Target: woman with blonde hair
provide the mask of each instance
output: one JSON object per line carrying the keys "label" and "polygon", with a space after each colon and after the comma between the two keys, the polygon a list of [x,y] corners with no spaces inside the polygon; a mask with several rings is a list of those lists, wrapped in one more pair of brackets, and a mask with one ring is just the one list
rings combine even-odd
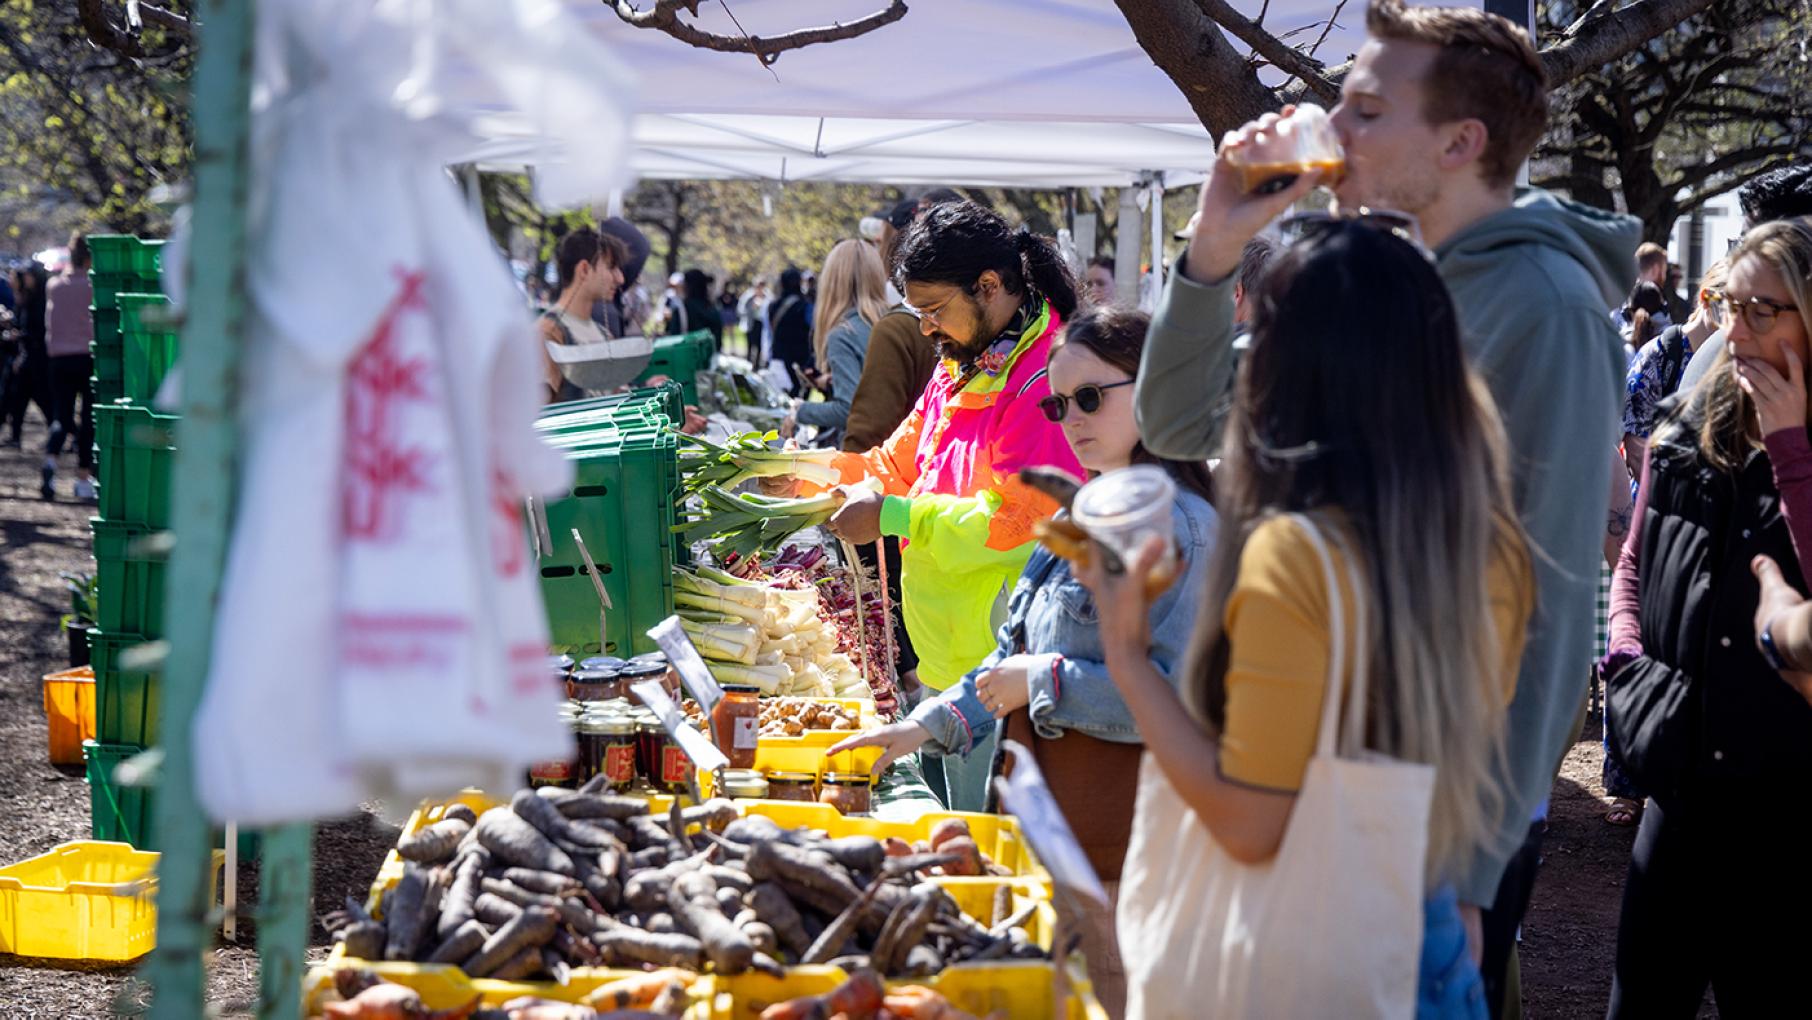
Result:
{"label": "woman with blonde hair", "polygon": [[799,423],[819,428],[819,445],[835,448],[849,417],[851,401],[861,377],[871,330],[876,322],[888,312],[885,274],[875,246],[852,238],[839,243],[829,253],[819,277],[812,339],[816,366],[821,378],[828,373],[828,400],[811,404],[796,399],[781,431],[788,436]]}
{"label": "woman with blonde hair", "polygon": [[1610,652],[1603,665],[1609,719],[1631,778],[1648,793],[1623,894],[1610,1017],[1686,1017],[1694,1015],[1709,984],[1724,1015],[1770,1015],[1803,996],[1797,976],[1812,939],[1780,921],[1812,912],[1812,884],[1802,863],[1812,824],[1800,808],[1812,786],[1812,705],[1780,680],[1770,621],[1749,641],[1758,588],[1750,563],[1769,556],[1789,584],[1802,589],[1812,569],[1812,442],[1808,435],[1808,309],[1812,309],[1812,219],[1769,222],[1750,231],[1728,256],[1728,278],[1711,299],[1725,310],[1726,342],[1699,385],[1662,405],[1663,418],[1650,440],[1632,527],[1613,581]]}

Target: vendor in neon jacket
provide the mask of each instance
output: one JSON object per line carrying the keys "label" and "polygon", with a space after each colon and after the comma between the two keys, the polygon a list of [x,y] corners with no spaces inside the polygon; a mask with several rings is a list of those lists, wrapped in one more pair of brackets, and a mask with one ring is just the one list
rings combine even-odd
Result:
{"label": "vendor in neon jacket", "polygon": [[[902,538],[902,606],[906,627],[919,656],[918,679],[937,692],[951,687],[994,649],[997,614],[1034,549],[1033,524],[1058,510],[1056,502],[1017,479],[1021,467],[1050,465],[1081,475],[1081,468],[1058,426],[1043,415],[1038,403],[1050,394],[1045,367],[1052,339],[1078,306],[1075,284],[1054,243],[1022,229],[1012,230],[1000,216],[973,203],[959,202],[934,206],[900,237],[893,269],[928,343],[936,343],[941,361],[909,416],[882,445],[862,453],[845,453],[836,461],[846,484],[875,479],[882,493],[855,488],[829,525],[839,537],[857,544],[875,543],[883,534]],[[976,775],[960,781],[944,763],[953,808],[979,808],[986,777],[986,754]]]}

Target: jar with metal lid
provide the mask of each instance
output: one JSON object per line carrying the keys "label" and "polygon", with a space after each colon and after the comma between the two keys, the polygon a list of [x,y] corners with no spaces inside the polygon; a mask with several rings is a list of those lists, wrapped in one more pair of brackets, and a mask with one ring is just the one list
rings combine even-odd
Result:
{"label": "jar with metal lid", "polygon": [[797,772],[773,771],[766,774],[768,786],[767,799],[810,803],[818,800],[816,774],[809,772]]}
{"label": "jar with metal lid", "polygon": [[677,669],[672,666],[664,652],[656,651],[635,656],[629,661],[633,664],[661,666],[666,672],[664,683],[670,696],[677,699],[681,696],[682,684]]}
{"label": "jar with metal lid", "polygon": [[727,757],[731,769],[752,769],[755,764],[759,735],[759,689],[752,686],[728,685],[723,688],[723,697],[711,711],[711,730],[718,747]]}
{"label": "jar with metal lid", "polygon": [[[633,660],[618,669],[626,697],[638,704],[642,701],[633,691],[633,685],[652,679],[662,680],[664,687],[667,668],[664,663],[638,662]],[[668,692],[670,696],[677,697],[677,692],[669,688]]]}
{"label": "jar with metal lid", "polygon": [[581,668],[572,674],[567,685],[569,697],[577,701],[590,703],[623,697],[625,686],[618,670],[613,668]]}
{"label": "jar with metal lid", "polygon": [[561,689],[565,689],[574,667],[574,660],[568,655],[551,655],[546,659],[550,677]]}
{"label": "jar with metal lid", "polygon": [[869,775],[860,773],[827,773],[823,778],[819,801],[833,806],[843,815],[867,815],[871,809],[873,780]]}
{"label": "jar with metal lid", "polygon": [[651,787],[660,792],[681,793],[689,792],[693,776],[693,766],[690,758],[676,741],[667,733],[658,720],[646,719],[637,724],[637,736],[648,751],[645,776]]}
{"label": "jar with metal lid", "polygon": [[616,670],[627,664],[627,660],[614,656],[593,656],[580,661],[576,668],[582,670],[607,669]]}
{"label": "jar with metal lid", "polygon": [[752,769],[739,769],[731,768],[723,771],[723,794],[733,799],[763,799],[768,797],[770,792],[770,784],[760,773]]}
{"label": "jar with metal lid", "polygon": [[585,735],[590,741],[585,779],[600,775],[605,776],[606,788],[614,792],[620,792],[630,788],[636,779],[636,723],[625,714],[608,712],[589,715],[585,721]]}

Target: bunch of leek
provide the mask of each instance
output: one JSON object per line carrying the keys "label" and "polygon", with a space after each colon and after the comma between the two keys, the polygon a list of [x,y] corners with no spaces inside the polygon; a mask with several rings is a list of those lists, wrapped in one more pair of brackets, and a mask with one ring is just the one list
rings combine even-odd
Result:
{"label": "bunch of leek", "polygon": [[713,549],[720,559],[726,559],[731,552],[740,558],[773,550],[785,539],[798,531],[826,522],[841,504],[841,497],[833,493],[812,497],[791,499],[748,493],[732,494],[717,486],[707,485],[697,491],[698,508],[688,507],[689,519],[673,529],[687,542],[715,538]]}
{"label": "bunch of leek", "polygon": [[765,694],[873,698],[864,681],[847,657],[837,652],[837,635],[820,614],[818,592],[747,580],[707,566],[675,573],[675,605],[684,626],[720,683],[752,685]]}
{"label": "bunch of leek", "polygon": [[778,433],[741,432],[719,444],[700,437],[681,434],[679,438],[688,448],[681,460],[685,491],[696,494],[709,487],[731,490],[749,480],[765,477],[795,477],[820,486],[836,485],[842,478],[832,463],[837,455],[835,450],[783,450],[770,448],[769,444],[778,441]]}

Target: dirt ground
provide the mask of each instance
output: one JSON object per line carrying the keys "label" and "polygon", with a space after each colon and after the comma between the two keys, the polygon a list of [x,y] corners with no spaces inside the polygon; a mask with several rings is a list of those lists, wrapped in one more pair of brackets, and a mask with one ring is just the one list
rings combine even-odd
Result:
{"label": "dirt ground", "polygon": [[[95,509],[70,499],[74,460],[66,455],[56,503],[39,500],[37,470],[44,433],[33,410],[25,438],[25,451],[0,449],[0,733],[0,863],[14,862],[89,834],[88,792],[78,769],[60,770],[45,764],[46,724],[38,678],[67,662],[67,643],[57,624],[69,601],[57,574],[92,571],[87,521]],[[1545,859],[1520,945],[1526,1017],[1543,1019],[1601,1017],[1606,1007],[1621,890],[1634,830],[1605,825],[1599,744],[1587,739],[1571,750],[1555,789]],[[140,1011],[148,993],[132,981],[132,967],[60,964],[0,954],[0,1014],[7,1018],[80,1018],[131,1015]],[[347,894],[362,896],[397,831],[370,812],[318,827],[315,845],[314,914],[326,913]],[[220,1016],[251,1016],[257,993],[258,963],[251,937],[255,932],[257,865],[249,861],[240,868],[241,903],[247,905],[238,945],[218,944],[209,963],[208,998]],[[326,955],[328,938],[317,923],[312,932],[311,960]]]}

